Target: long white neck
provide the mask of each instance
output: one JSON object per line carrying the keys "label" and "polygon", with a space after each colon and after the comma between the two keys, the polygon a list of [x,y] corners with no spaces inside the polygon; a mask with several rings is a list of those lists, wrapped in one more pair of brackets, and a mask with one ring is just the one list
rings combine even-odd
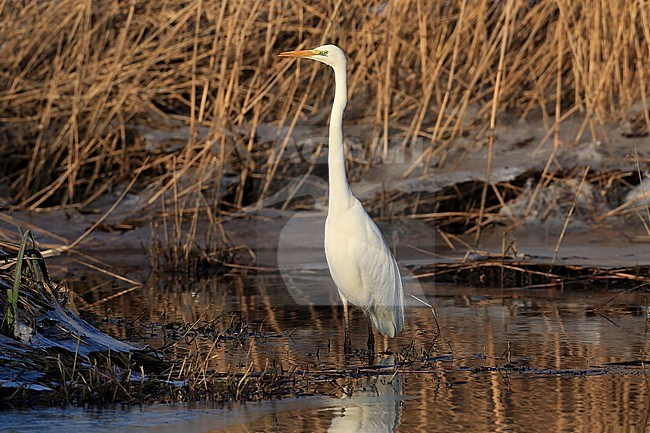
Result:
{"label": "long white neck", "polygon": [[335,95],[332,107],[329,128],[329,144],[328,157],[329,179],[329,198],[328,213],[343,211],[347,210],[352,204],[352,194],[349,187],[345,170],[345,158],[343,140],[342,123],[344,110],[347,102],[347,75],[346,66],[334,68],[336,85],[335,90]]}

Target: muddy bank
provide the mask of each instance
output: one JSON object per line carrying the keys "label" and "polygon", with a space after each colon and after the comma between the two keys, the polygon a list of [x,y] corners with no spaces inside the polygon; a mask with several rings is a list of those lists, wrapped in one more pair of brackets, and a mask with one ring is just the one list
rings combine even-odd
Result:
{"label": "muddy bank", "polygon": [[[380,224],[389,242],[398,250],[397,258],[406,266],[475,260],[496,255],[537,264],[572,265],[601,268],[623,268],[650,265],[647,199],[650,187],[642,169],[649,159],[650,139],[647,135],[627,136],[614,124],[583,131],[579,141],[575,136],[583,122],[574,116],[561,124],[559,139],[568,144],[555,149],[544,122],[522,121],[505,116],[498,124],[485,204],[481,212],[481,199],[488,151],[483,134],[459,138],[443,157],[429,161],[426,171],[418,162],[427,148],[392,149],[393,154],[370,170],[359,170],[351,163],[352,188]],[[16,211],[1,218],[0,229],[8,237],[15,237],[14,224],[33,229],[46,254],[71,253],[70,259],[55,260],[70,271],[93,259],[143,282],[151,262],[146,253],[152,250],[152,238],[167,239],[163,248],[190,243],[198,249],[210,248],[208,234],[216,225],[202,213],[197,218],[181,217],[179,223],[166,216],[175,206],[167,195],[165,206],[150,198],[159,196],[156,190],[133,188],[125,196],[120,188],[79,210],[65,209],[34,212]],[[233,264],[271,268],[300,264],[319,267],[324,263],[321,247],[327,188],[325,172],[326,151],[312,159],[319,140],[327,140],[324,127],[319,135],[311,128],[293,130],[294,146],[286,151],[288,167],[301,168],[311,159],[310,169],[281,181],[268,195],[237,211],[223,210],[218,220],[229,241],[220,247],[236,247]],[[270,141],[276,131],[271,127],[257,129],[259,142]],[[351,143],[369,133],[360,125],[351,125]],[[157,139],[177,141],[177,134],[166,133]],[[191,229],[199,235],[188,236],[173,234]],[[67,247],[90,229],[90,233],[72,248]],[[287,251],[290,257],[278,257],[275,251]],[[410,166],[417,168],[404,177]],[[319,139],[307,140],[312,133]]]}

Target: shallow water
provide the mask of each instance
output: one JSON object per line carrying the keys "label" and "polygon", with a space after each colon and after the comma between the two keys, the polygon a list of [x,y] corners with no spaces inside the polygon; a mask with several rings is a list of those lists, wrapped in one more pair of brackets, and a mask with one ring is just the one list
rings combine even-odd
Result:
{"label": "shallow water", "polygon": [[[650,359],[647,333],[650,321],[647,294],[615,292],[564,292],[556,290],[488,290],[422,283],[420,295],[435,307],[442,335],[438,337],[432,311],[411,299],[407,310],[408,326],[396,339],[377,341],[379,347],[406,354],[410,351],[421,361],[375,376],[355,376],[354,367],[367,365],[361,356],[348,360],[349,376],[332,381],[328,389],[330,397],[306,397],[267,402],[210,406],[202,404],[172,405],[94,410],[60,409],[0,412],[0,424],[8,431],[64,430],[91,431],[296,431],[513,431],[517,432],[644,431],[650,414],[649,381],[641,361]],[[260,333],[258,337],[248,337],[242,342],[222,345],[210,367],[222,371],[251,364],[260,371],[268,361],[281,364],[284,369],[312,370],[343,368],[341,312],[339,307],[302,305],[286,288],[279,276],[244,277],[200,282],[172,289],[142,288],[105,301],[106,296],[120,291],[100,284],[89,290],[77,293],[76,306],[108,320],[101,324],[106,331],[155,346],[164,340],[160,333],[121,327],[115,318],[145,322],[216,321],[224,330],[234,324]],[[358,312],[353,317],[353,345],[365,349],[366,323]],[[317,290],[328,277],[317,272],[301,284],[304,291]],[[391,366],[396,357],[381,355],[375,362]],[[211,345],[213,341],[197,340],[193,344]]]}

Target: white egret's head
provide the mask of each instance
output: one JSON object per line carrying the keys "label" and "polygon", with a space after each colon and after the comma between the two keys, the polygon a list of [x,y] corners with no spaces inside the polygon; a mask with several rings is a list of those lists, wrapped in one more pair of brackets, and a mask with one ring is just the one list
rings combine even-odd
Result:
{"label": "white egret's head", "polygon": [[283,52],[278,55],[281,57],[296,57],[312,59],[326,64],[335,69],[342,68],[345,70],[347,63],[345,55],[341,49],[335,45],[327,44],[328,45],[323,45],[310,50],[303,50]]}

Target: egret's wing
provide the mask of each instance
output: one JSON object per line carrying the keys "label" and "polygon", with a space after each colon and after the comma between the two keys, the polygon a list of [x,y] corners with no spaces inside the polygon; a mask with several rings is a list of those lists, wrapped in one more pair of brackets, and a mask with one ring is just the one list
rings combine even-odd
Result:
{"label": "egret's wing", "polygon": [[351,238],[349,242],[349,249],[350,257],[356,262],[361,279],[363,288],[371,293],[372,301],[367,307],[368,313],[377,328],[383,335],[394,336],[402,330],[404,318],[403,307],[403,288],[397,263],[379,228],[364,210],[359,201],[351,209],[354,215],[354,220],[359,222],[357,227],[358,235]]}

